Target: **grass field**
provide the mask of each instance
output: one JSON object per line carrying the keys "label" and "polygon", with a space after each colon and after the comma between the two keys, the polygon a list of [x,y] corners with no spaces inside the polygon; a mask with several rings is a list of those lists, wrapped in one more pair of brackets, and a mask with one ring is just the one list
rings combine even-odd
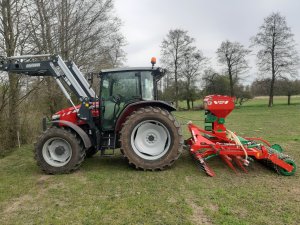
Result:
{"label": "grass field", "polygon": [[[208,177],[197,167],[186,151],[170,170],[158,172],[147,172],[135,170],[128,166],[124,159],[119,155],[109,158],[101,158],[97,154],[94,158],[85,160],[80,171],[68,175],[50,176],[42,174],[33,159],[32,146],[24,146],[8,156],[0,160],[0,224],[174,224],[300,224],[300,170],[293,177],[285,177],[279,175],[256,162],[250,167],[248,174],[242,173],[237,175],[218,159],[212,159],[209,164],[217,174],[215,178]],[[285,152],[293,157],[298,165],[300,161],[300,97],[292,99],[293,105],[286,106],[286,98],[276,98],[274,107],[270,109],[265,106],[268,99],[262,98],[250,101],[240,108],[233,111],[226,121],[227,127],[241,135],[264,137],[273,143],[279,143],[285,148]],[[202,126],[203,121],[203,111],[176,112],[177,119],[182,122],[185,138],[189,137],[185,124],[189,119]]]}

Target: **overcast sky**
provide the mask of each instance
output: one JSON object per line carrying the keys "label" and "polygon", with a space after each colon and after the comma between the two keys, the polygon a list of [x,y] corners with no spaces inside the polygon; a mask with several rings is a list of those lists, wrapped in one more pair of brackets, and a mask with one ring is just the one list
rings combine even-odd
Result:
{"label": "overcast sky", "polygon": [[[300,49],[300,0],[188,0],[115,0],[115,4],[116,12],[123,22],[122,33],[126,37],[128,44],[125,48],[127,55],[127,66],[150,66],[150,57],[157,56],[159,66],[160,50],[160,46],[163,39],[167,34],[169,30],[178,28],[187,30],[189,35],[196,39],[197,46],[203,53],[207,57],[211,59],[212,65],[217,65],[215,52],[222,42],[227,39],[231,41],[237,41],[248,47],[250,43],[249,38],[255,35],[258,31],[259,26],[263,24],[263,19],[273,12],[279,12],[286,17],[287,23],[295,35],[294,38],[298,45],[298,52]],[[256,73],[255,70],[251,70],[251,76],[248,81],[253,80]],[[253,57],[251,65],[255,66]]]}

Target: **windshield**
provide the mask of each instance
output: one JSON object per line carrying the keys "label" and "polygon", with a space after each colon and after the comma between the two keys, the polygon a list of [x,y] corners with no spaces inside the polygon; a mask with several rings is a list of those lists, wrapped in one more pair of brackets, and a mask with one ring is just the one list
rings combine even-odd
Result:
{"label": "windshield", "polygon": [[154,83],[152,73],[151,71],[124,71],[120,72],[107,73],[102,79],[102,87],[101,94],[102,98],[108,98],[112,96],[117,96],[115,95],[121,96],[123,100],[141,99],[146,100],[154,100]]}

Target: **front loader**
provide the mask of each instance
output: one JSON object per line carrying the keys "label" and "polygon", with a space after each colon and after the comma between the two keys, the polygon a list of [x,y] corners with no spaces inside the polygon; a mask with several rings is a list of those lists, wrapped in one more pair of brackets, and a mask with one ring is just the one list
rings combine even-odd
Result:
{"label": "front loader", "polygon": [[[18,74],[24,74],[30,76],[49,76],[53,77],[64,94],[71,104],[71,108],[63,109],[53,115],[49,126],[37,139],[34,150],[37,163],[44,172],[49,174],[68,173],[78,169],[86,156],[91,156],[99,151],[106,156],[106,150],[120,148],[123,155],[134,167],[145,170],[162,170],[172,165],[178,158],[182,150],[183,142],[180,125],[171,113],[176,109],[164,101],[157,101],[157,82],[166,72],[162,69],[154,66],[155,62],[152,62],[152,67],[140,68],[130,68],[102,70],[100,74],[100,92],[98,96],[90,86],[74,62],[65,62],[59,55],[26,55],[1,58],[0,70]],[[80,105],[74,104],[66,88],[67,86],[76,96]]]}

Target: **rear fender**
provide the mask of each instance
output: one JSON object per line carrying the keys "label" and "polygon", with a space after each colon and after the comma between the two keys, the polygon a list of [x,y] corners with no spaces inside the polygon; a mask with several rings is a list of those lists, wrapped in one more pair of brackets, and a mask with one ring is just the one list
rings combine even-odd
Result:
{"label": "rear fender", "polygon": [[158,107],[166,110],[170,112],[171,111],[176,111],[176,108],[175,108],[171,105],[163,101],[140,101],[128,105],[124,108],[119,117],[116,123],[115,128],[115,132],[118,133],[121,129],[123,124],[128,116],[131,115],[132,112],[138,110],[139,108],[146,107],[150,107],[148,106],[154,107]]}
{"label": "rear fender", "polygon": [[88,149],[92,146],[92,142],[91,142],[90,138],[82,128],[71,122],[63,120],[54,120],[56,121],[51,121],[52,125],[60,126],[62,123],[62,125],[70,128],[79,135],[83,142],[86,149]]}

